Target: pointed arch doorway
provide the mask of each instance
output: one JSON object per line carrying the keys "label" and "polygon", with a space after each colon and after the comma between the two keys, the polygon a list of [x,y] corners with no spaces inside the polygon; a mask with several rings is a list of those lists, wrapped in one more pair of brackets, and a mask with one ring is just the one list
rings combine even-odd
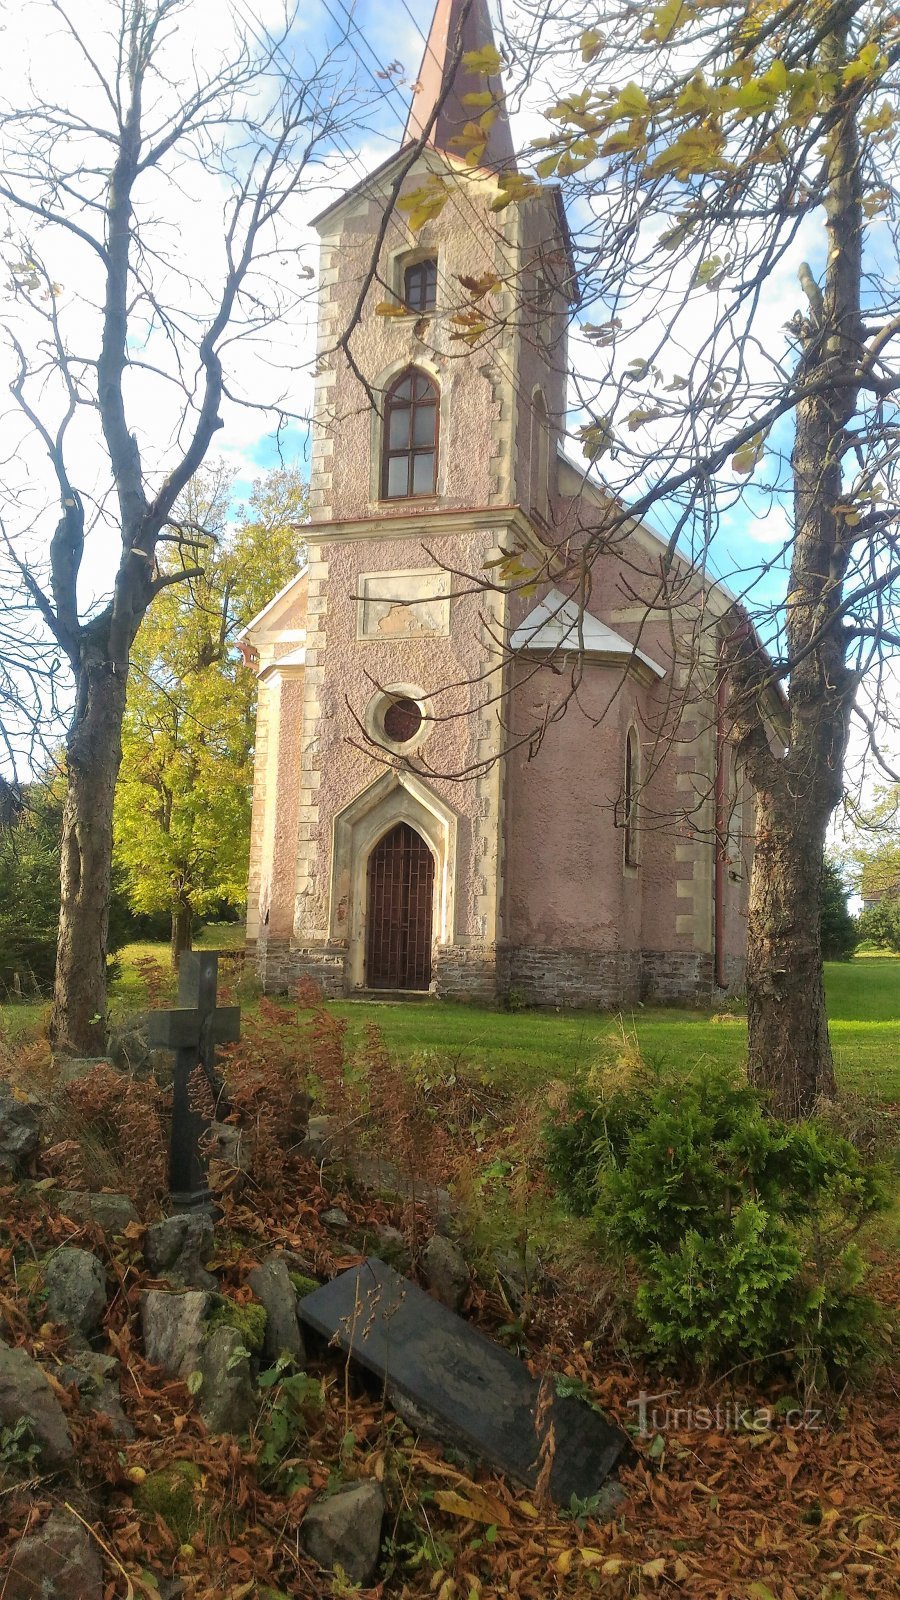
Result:
{"label": "pointed arch doorway", "polygon": [[397,990],[427,990],[431,981],[434,890],[434,858],[423,836],[406,822],[399,822],[377,842],[369,857],[367,871],[365,980],[367,988]]}

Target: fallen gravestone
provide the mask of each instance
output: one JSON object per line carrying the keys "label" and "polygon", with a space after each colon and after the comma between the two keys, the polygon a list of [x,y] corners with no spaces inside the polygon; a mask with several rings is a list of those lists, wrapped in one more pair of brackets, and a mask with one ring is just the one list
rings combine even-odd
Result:
{"label": "fallen gravestone", "polygon": [[630,1449],[628,1437],[582,1400],[545,1392],[523,1363],[373,1256],[299,1301],[299,1317],[320,1335],[335,1342],[379,1378],[396,1409],[415,1418],[420,1429],[458,1448],[472,1452],[494,1467],[532,1488],[544,1462],[550,1454],[549,1429],[553,1430],[549,1490],[558,1505],[593,1496]]}

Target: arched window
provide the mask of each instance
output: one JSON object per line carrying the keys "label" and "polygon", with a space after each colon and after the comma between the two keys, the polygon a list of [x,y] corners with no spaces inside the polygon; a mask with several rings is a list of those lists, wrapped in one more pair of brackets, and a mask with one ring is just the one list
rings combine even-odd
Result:
{"label": "arched window", "polygon": [[636,731],[632,727],[626,736],[625,749],[625,764],[623,798],[624,862],[626,866],[634,867],[638,865],[637,831],[638,827],[638,795],[640,779],[639,768],[639,751]]}
{"label": "arched window", "polygon": [[437,271],[437,262],[434,257],[412,263],[405,268],[403,276],[403,291],[402,298],[405,306],[411,311],[422,313],[434,310],[436,305]]}
{"label": "arched window", "polygon": [[387,391],[385,399],[382,459],[382,497],[395,499],[434,495],[436,486],[439,394],[436,384],[422,371],[411,367],[400,375]]}
{"label": "arched window", "polygon": [[533,391],[531,413],[529,509],[547,521],[549,514],[549,445],[550,441],[549,422],[546,405],[542,391],[538,387]]}

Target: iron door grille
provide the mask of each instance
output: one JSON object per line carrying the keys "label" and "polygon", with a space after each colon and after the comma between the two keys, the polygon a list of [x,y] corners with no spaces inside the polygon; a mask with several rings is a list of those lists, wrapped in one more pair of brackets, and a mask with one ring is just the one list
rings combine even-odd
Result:
{"label": "iron door grille", "polygon": [[366,950],[366,981],[369,988],[409,990],[427,990],[431,982],[434,860],[422,836],[406,823],[399,823],[373,849],[368,866]]}

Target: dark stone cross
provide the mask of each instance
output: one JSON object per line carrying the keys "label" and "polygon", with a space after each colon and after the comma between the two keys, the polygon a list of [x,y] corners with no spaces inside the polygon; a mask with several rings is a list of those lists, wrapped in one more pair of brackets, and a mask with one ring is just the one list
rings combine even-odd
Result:
{"label": "dark stone cross", "polygon": [[178,1008],[150,1014],[148,1033],[150,1045],[175,1051],[170,1151],[169,1184],[174,1207],[191,1208],[208,1202],[210,1195],[200,1144],[207,1125],[202,1115],[190,1106],[189,1082],[200,1065],[217,1100],[222,1090],[215,1071],[215,1046],[240,1039],[240,1006],[217,1007],[218,952],[184,952],[179,969]]}

